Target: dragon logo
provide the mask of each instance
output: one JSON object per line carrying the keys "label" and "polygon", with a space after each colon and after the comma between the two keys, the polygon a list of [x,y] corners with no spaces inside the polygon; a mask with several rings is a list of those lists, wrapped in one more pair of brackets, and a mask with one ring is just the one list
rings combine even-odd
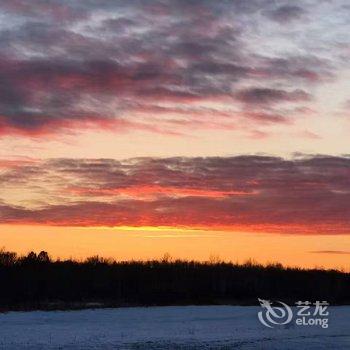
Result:
{"label": "dragon logo", "polygon": [[282,306],[273,306],[271,301],[258,298],[261,306],[264,310],[258,312],[258,316],[259,320],[263,325],[267,327],[272,328],[276,325],[283,325],[287,324],[291,321],[293,317],[293,313],[291,308],[286,304],[280,301],[275,301]]}

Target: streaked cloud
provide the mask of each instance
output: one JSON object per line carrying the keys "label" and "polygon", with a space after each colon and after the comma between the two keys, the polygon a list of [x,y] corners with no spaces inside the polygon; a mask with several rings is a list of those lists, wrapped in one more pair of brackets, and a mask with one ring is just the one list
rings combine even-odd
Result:
{"label": "streaked cloud", "polygon": [[[250,129],[252,134],[267,134],[257,128],[262,125],[291,124],[295,118],[294,110],[312,108],[315,87],[335,79],[341,64],[341,48],[335,41],[336,32],[329,30],[329,36],[315,43],[314,39],[301,38],[299,34],[307,31],[314,14],[319,19],[312,33],[322,32],[326,27],[318,13],[326,12],[335,18],[345,16],[342,2],[296,1],[292,5],[286,1],[182,1],[73,1],[41,1],[3,0],[0,5],[4,18],[0,27],[0,136],[14,135],[18,137],[28,136],[42,138],[53,133],[62,134],[90,129],[119,131],[132,130],[178,135],[188,132],[193,125],[200,129],[210,129],[214,126],[206,121],[205,111],[215,109],[217,129]],[[325,53],[325,46],[332,47],[333,55]],[[280,23],[284,24],[284,31],[280,30]],[[259,47],[263,41],[268,47]],[[299,27],[294,29],[295,20]]]}
{"label": "streaked cloud", "polygon": [[320,250],[322,251],[311,251],[311,253],[322,254],[328,254],[345,255],[350,255],[350,251],[333,250],[322,250],[324,251]]}
{"label": "streaked cloud", "polygon": [[267,232],[314,234],[327,234],[350,233],[350,157],[302,156],[292,159],[264,156],[213,157],[203,158],[136,158],[119,161],[108,159],[67,159],[35,160],[31,163],[4,161],[0,177],[2,191],[0,216],[2,223],[62,225],[67,226],[161,226]]}

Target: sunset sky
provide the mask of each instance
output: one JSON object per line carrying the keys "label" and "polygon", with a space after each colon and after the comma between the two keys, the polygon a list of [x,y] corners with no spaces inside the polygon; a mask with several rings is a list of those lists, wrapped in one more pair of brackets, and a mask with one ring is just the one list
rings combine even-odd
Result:
{"label": "sunset sky", "polygon": [[175,257],[204,260],[215,257],[240,262],[250,258],[263,263],[277,261],[288,265],[350,268],[350,6],[348,0],[229,0],[127,0],[2,0],[0,4],[0,246],[23,253],[45,249],[53,256],[83,258],[94,253],[119,259],[142,259],[159,257],[167,252]]}

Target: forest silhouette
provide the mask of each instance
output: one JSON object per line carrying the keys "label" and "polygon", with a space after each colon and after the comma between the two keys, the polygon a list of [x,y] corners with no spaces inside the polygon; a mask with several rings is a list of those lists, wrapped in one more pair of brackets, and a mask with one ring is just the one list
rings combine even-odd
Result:
{"label": "forest silhouette", "polygon": [[333,304],[350,304],[350,274],[336,270],[290,268],[277,264],[262,265],[249,261],[244,264],[237,264],[221,261],[217,258],[207,262],[175,260],[166,255],[161,260],[137,261],[117,261],[94,256],[83,261],[52,259],[44,250],[38,254],[32,252],[23,256],[2,249],[0,253],[0,310],[69,309],[91,307],[118,307],[125,306],[225,304],[253,305],[257,304],[257,298],[285,301],[291,303],[301,300],[326,300]]}

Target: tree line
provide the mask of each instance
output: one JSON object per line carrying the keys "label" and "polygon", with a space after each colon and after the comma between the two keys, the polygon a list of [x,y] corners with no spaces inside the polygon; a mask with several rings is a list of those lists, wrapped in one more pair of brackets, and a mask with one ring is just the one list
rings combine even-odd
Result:
{"label": "tree line", "polygon": [[250,262],[239,264],[217,261],[206,262],[175,260],[165,257],[160,260],[138,261],[116,261],[95,256],[82,261],[70,260],[53,260],[44,250],[38,254],[32,252],[22,257],[13,252],[1,250],[0,255],[0,310],[31,309],[59,309],[89,307],[153,305],[224,304],[257,304],[257,298],[285,301],[291,303],[301,300],[326,300],[333,304],[343,304],[350,303],[350,274],[335,270],[287,268],[279,264],[272,264],[265,266]]}

